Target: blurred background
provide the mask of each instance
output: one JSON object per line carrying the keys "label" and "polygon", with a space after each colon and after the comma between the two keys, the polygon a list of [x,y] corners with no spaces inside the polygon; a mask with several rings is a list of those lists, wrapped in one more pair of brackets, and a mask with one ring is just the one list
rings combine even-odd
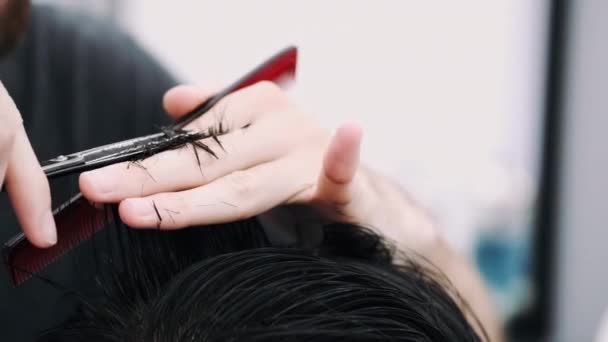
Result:
{"label": "blurred background", "polygon": [[376,168],[394,177],[432,211],[450,240],[480,268],[491,287],[505,320],[514,317],[533,303],[536,289],[531,277],[530,252],[541,157],[546,54],[549,24],[549,0],[383,1],[321,0],[295,1],[268,0],[247,1],[53,0],[43,1],[104,17],[127,31],[184,82],[197,83],[208,81],[230,82],[286,45],[298,45],[300,52],[296,86],[291,90],[294,100],[331,129],[346,121],[357,121],[365,127],[364,159]]}

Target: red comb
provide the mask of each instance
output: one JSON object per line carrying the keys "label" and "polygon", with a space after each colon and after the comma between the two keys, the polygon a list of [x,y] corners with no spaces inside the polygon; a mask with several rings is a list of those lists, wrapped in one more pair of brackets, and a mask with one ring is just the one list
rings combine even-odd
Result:
{"label": "red comb", "polygon": [[[47,267],[56,260],[90,238],[97,232],[103,229],[106,225],[114,220],[114,214],[108,209],[98,209],[91,205],[80,193],[54,211],[54,215],[57,227],[58,243],[53,247],[46,249],[41,249],[34,246],[26,239],[23,233],[14,237],[4,245],[3,251],[4,259],[9,271],[13,285],[18,286]],[[281,85],[282,81],[295,78],[297,59],[297,47],[287,47],[232,85],[231,91],[235,91],[261,81],[273,81]]]}
{"label": "red comb", "polygon": [[268,61],[244,77],[240,80],[236,90],[244,88],[264,80],[272,81],[280,85],[281,85],[283,80],[295,79],[295,75],[297,63],[297,47],[289,47],[279,52]]}
{"label": "red comb", "polygon": [[41,271],[58,258],[92,236],[115,218],[113,214],[109,209],[99,209],[91,205],[82,195],[78,194],[53,212],[57,227],[58,241],[55,246],[45,249],[37,248],[28,241],[22,233],[18,235],[5,244],[3,251],[5,261],[9,269],[12,282],[14,286],[20,285],[34,275]]}

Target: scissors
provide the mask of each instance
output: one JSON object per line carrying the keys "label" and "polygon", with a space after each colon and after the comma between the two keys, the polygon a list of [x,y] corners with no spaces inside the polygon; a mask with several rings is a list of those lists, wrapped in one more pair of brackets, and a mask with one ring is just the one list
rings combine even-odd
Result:
{"label": "scissors", "polygon": [[[297,58],[297,48],[292,46],[280,51],[231,85],[224,89],[172,124],[157,133],[97,147],[68,155],[62,155],[40,163],[48,179],[82,172],[121,162],[139,160],[168,149],[174,148],[184,141],[196,141],[209,137],[215,137],[213,132],[194,132],[185,130],[184,127],[206,113],[222,99],[231,93],[260,81],[273,81],[280,84],[295,77]],[[82,195],[78,194],[53,212],[59,238],[56,245],[46,249],[38,249],[28,241],[23,233],[18,234],[3,245],[2,254],[5,263],[9,270],[10,278],[14,286],[19,285],[45,268],[60,257],[105,227],[118,214],[105,208],[101,210],[88,202]],[[262,219],[266,222],[263,226],[270,240],[280,244],[303,240],[295,227],[290,235],[284,232],[285,228],[290,221],[286,221],[277,213]],[[322,241],[318,234],[313,236],[315,245]],[[294,235],[292,240],[285,238]],[[307,234],[303,237],[312,240]],[[287,209],[277,208],[282,211]]]}
{"label": "scissors", "polygon": [[41,162],[41,166],[48,179],[91,170],[120,162],[138,160],[174,147],[182,142],[194,139],[199,140],[215,136],[210,132],[193,132],[182,129],[188,124],[205,114],[221,100],[228,95],[240,89],[263,80],[279,82],[295,77],[297,58],[297,47],[290,46],[277,53],[260,65],[238,80],[201,104],[161,132],[105,145],[67,155],[63,155]]}

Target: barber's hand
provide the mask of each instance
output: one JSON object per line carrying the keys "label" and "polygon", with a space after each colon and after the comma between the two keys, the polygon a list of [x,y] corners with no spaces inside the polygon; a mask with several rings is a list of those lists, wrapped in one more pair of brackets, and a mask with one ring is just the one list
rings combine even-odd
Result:
{"label": "barber's hand", "polygon": [[[262,82],[230,95],[218,104],[213,110],[185,128],[202,132],[222,121],[231,131],[220,138],[223,148],[210,139],[204,141],[219,155],[217,159],[200,150],[200,168],[192,148],[164,152],[143,161],[138,165],[118,164],[82,174],[79,184],[84,195],[93,202],[120,202],[119,212],[122,219],[129,226],[139,228],[177,229],[189,226],[228,222],[250,217],[282,204],[298,203],[315,205],[328,219],[355,223],[372,227],[384,227],[381,233],[396,241],[408,241],[408,245],[423,248],[434,236],[435,229],[429,224],[417,224],[422,211],[413,208],[398,187],[360,165],[359,159],[362,131],[357,125],[347,124],[339,128],[333,136],[319,126],[311,116],[301,112],[275,84]],[[165,108],[175,118],[183,115],[213,94],[214,90],[182,86],[170,91],[165,98]],[[410,221],[406,228],[400,223],[404,220]]]}
{"label": "barber's hand", "polygon": [[[432,262],[446,274],[490,332],[491,341],[501,341],[501,330],[493,307],[480,277],[462,257],[452,251],[439,234],[430,217],[405,194],[397,184],[361,165],[359,159],[362,131],[356,124],[343,125],[332,136],[290,102],[282,91],[271,83],[263,82],[234,93],[219,103],[214,109],[186,128],[199,131],[214,127],[221,121],[230,128],[230,132],[220,138],[225,151],[211,139],[204,140],[217,154],[218,160],[199,150],[201,167],[191,148],[163,152],[134,165],[124,163],[81,174],[80,185],[83,194],[93,202],[120,202],[119,212],[123,221],[131,227],[172,229],[233,221],[250,217],[282,204],[296,203],[314,205],[327,219],[355,223],[371,228],[399,245],[401,250],[414,251]],[[165,107],[174,118],[180,117],[213,94],[215,90],[182,86],[172,90],[165,96]]]}
{"label": "barber's hand", "polygon": [[13,101],[0,82],[0,186],[4,185],[8,192],[12,204],[20,224],[28,239],[35,245],[41,247],[49,247],[55,244],[57,239],[55,225],[51,210],[51,199],[48,181],[41,168],[30,144],[23,126],[21,117]]}

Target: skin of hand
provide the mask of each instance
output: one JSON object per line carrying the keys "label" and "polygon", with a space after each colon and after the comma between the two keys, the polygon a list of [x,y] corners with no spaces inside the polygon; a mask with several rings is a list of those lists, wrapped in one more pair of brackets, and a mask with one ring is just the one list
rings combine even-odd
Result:
{"label": "skin of hand", "polygon": [[[218,155],[217,159],[205,153],[200,153],[201,167],[192,152],[184,149],[163,152],[140,162],[138,167],[129,167],[128,163],[117,164],[82,174],[80,178],[81,191],[90,201],[98,203],[119,203],[120,218],[128,225],[137,228],[177,229],[189,226],[229,222],[254,216],[279,205],[296,203],[314,205],[326,219],[359,224],[375,230],[404,249],[421,255],[435,264],[446,274],[480,319],[493,341],[500,340],[500,326],[480,276],[445,243],[429,216],[394,182],[361,164],[359,158],[363,132],[359,126],[351,123],[340,126],[332,136],[309,115],[301,112],[275,84],[268,82],[261,82],[232,94],[221,101],[213,110],[185,128],[203,132],[221,121],[231,129],[220,138],[222,148],[211,139],[204,140]],[[165,95],[165,108],[172,117],[178,118],[211,96],[219,87],[178,86]],[[158,214],[165,218],[159,223]]]}
{"label": "skin of hand", "polygon": [[9,197],[23,231],[29,240],[38,247],[49,247],[55,244],[57,240],[56,229],[51,209],[51,198],[48,180],[42,170],[31,146],[22,123],[22,119],[12,99],[2,84],[0,82],[0,185],[4,185],[8,192]]}

